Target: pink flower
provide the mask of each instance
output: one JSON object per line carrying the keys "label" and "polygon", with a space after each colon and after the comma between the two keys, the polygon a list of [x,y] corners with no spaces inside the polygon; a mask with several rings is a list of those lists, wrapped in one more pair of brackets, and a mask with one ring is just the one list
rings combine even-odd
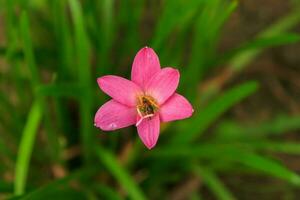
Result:
{"label": "pink flower", "polygon": [[187,118],[192,115],[193,109],[190,103],[182,96],[175,92],[179,82],[180,72],[172,67],[161,68],[158,56],[150,47],[145,47],[136,54],[133,62],[131,74],[131,81],[118,76],[109,75],[101,77],[97,79],[98,84],[102,91],[113,98],[99,108],[94,118],[95,126],[105,131],[110,131],[130,126],[135,124],[140,138],[148,149],[152,149],[156,144],[159,136],[160,128],[160,122],[167,122]]}

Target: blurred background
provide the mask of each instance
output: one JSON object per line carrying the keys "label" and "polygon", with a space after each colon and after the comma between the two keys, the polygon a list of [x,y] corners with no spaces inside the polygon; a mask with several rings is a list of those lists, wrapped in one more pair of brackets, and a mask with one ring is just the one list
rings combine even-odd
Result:
{"label": "blurred background", "polygon": [[[300,199],[300,53],[300,0],[292,0],[131,0],[0,0],[0,181],[0,199],[134,199],[207,200]],[[193,117],[186,120],[163,124],[157,147],[150,151],[145,148],[139,139],[134,126],[116,131],[105,133],[93,126],[93,119],[97,109],[110,98],[100,90],[96,82],[97,77],[113,74],[129,78],[133,59],[138,50],[146,45],[151,47],[158,53],[162,66],[171,66],[179,69],[181,73],[179,92],[189,99],[195,110]]]}

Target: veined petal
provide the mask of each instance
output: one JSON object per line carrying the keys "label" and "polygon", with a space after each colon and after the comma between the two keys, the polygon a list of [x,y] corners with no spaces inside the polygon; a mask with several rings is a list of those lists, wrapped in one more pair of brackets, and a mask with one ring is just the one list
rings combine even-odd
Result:
{"label": "veined petal", "polygon": [[147,118],[143,119],[141,123],[137,126],[138,133],[140,138],[145,145],[148,149],[152,149],[156,144],[159,136],[160,126],[160,122],[159,115],[155,115],[155,116],[151,118]]}
{"label": "veined petal", "polygon": [[114,100],[110,100],[100,107],[97,112],[94,119],[95,126],[105,131],[110,131],[126,127],[132,125],[136,123],[136,117],[137,115],[135,107],[128,107]]}
{"label": "veined petal", "polygon": [[161,121],[166,122],[187,118],[191,116],[194,110],[193,110],[192,106],[185,97],[184,97],[179,94],[176,93],[173,95],[161,106],[160,111],[160,117]]}
{"label": "veined petal", "polygon": [[180,75],[178,70],[168,67],[167,68],[163,68],[161,71],[154,75],[150,81],[149,81],[145,87],[145,90],[146,94],[151,96],[161,105],[172,95],[173,95],[179,83],[179,79]]}
{"label": "veined petal", "polygon": [[117,76],[109,75],[98,78],[97,81],[99,86],[104,92],[110,96],[115,100],[125,105],[130,106],[135,106],[136,104],[137,95],[142,92],[141,88],[133,82],[124,78]]}
{"label": "veined petal", "polygon": [[160,71],[160,64],[158,56],[156,54],[153,49],[148,47],[144,47],[137,53],[134,59],[132,67],[131,76],[131,80],[137,84],[144,88],[145,84],[151,79],[153,75]]}

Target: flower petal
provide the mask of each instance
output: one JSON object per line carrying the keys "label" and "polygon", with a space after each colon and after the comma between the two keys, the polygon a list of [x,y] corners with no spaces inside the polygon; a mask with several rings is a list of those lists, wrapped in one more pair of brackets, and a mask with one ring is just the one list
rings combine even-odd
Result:
{"label": "flower petal", "polygon": [[107,94],[117,101],[125,105],[130,106],[135,106],[136,104],[137,95],[142,92],[139,86],[138,86],[133,82],[124,78],[116,76],[109,75],[98,78],[97,80],[99,87]]}
{"label": "flower petal", "polygon": [[114,100],[110,100],[100,107],[97,112],[94,119],[95,126],[101,129],[106,131],[110,131],[126,127],[135,124],[137,115],[135,107],[128,107]]}
{"label": "flower petal", "polygon": [[140,138],[145,145],[148,149],[152,149],[156,144],[159,136],[160,124],[160,122],[159,115],[157,115],[151,118],[145,118],[137,127],[138,133]]}
{"label": "flower petal", "polygon": [[146,94],[147,94],[153,97],[160,105],[164,103],[171,95],[173,95],[179,83],[179,79],[180,75],[178,70],[168,67],[164,68],[159,72],[153,76],[153,77],[148,83],[145,88]]}
{"label": "flower petal", "polygon": [[185,97],[184,97],[179,94],[176,93],[173,95],[161,106],[160,111],[160,117],[161,121],[166,122],[187,118],[191,116],[194,110],[193,110],[192,106]]}
{"label": "flower petal", "polygon": [[137,53],[134,59],[132,67],[131,76],[131,80],[142,87],[143,88],[144,86],[154,74],[160,71],[160,64],[158,56],[156,54],[153,49],[148,47],[144,47]]}

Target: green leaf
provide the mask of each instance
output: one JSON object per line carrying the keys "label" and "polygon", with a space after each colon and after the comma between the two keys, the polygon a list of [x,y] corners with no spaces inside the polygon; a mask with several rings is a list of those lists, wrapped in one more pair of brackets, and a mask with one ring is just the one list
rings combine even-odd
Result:
{"label": "green leaf", "polygon": [[261,141],[249,142],[248,145],[252,148],[256,150],[268,151],[270,152],[283,153],[295,155],[299,155],[300,153],[300,143],[290,142],[284,142],[286,141],[279,142],[273,141],[269,141],[263,140],[265,141]]}
{"label": "green leaf", "polygon": [[168,157],[169,159],[176,158],[190,158],[195,159],[193,158],[208,159],[214,159],[219,156],[231,155],[232,151],[233,151],[232,148],[237,148],[231,145],[210,143],[208,144],[201,144],[193,145],[193,147],[187,146],[188,145],[180,146],[180,148],[176,147],[178,146],[174,146],[159,148],[155,149],[151,154],[151,156],[156,157],[160,157],[164,158]]}
{"label": "green leaf", "polygon": [[172,140],[172,144],[182,144],[190,142],[201,135],[208,127],[226,111],[239,102],[252,94],[257,90],[258,86],[256,82],[251,81],[251,82],[244,83],[233,88],[227,91],[226,91],[201,110],[195,110],[194,115],[189,119],[182,123],[177,133]]}
{"label": "green leaf", "polygon": [[[299,10],[295,10],[288,15],[286,17],[282,18],[260,33],[259,33],[257,37],[260,38],[268,38],[275,37],[287,31],[295,26],[299,23],[300,19],[300,14]],[[232,70],[240,71],[238,70],[240,70],[249,64],[256,56],[262,52],[262,50],[260,49],[248,49],[244,51],[241,51],[237,54],[229,61],[229,65]]]}
{"label": "green leaf", "polygon": [[[37,67],[35,57],[34,50],[31,37],[30,34],[30,26],[27,12],[23,10],[22,14],[20,27],[21,25],[21,33],[23,44],[23,48],[25,57],[26,65],[27,63],[29,70],[30,68],[31,82],[31,86],[32,90],[36,90],[35,89],[40,83],[40,78]],[[52,158],[57,157],[59,146],[57,139],[57,137],[55,137],[55,133],[52,129],[50,118],[50,113],[48,109],[49,108],[45,106],[45,102],[44,99],[39,97],[35,94],[34,94],[36,98],[39,98],[40,103],[43,109],[45,120],[45,127],[48,139],[49,139],[49,143],[51,143],[52,148],[50,149],[49,150],[53,156],[54,157]]]}
{"label": "green leaf", "polygon": [[28,193],[28,194],[21,196],[21,198],[19,199],[26,200],[31,200],[50,199],[48,200],[54,199],[58,200],[59,199],[86,199],[86,196],[80,191],[78,189],[72,188],[72,183],[78,179],[85,179],[89,178],[97,172],[98,172],[98,169],[94,168],[81,168],[83,169],[78,169],[78,170],[65,177],[51,182],[43,186],[42,186],[35,190]]}
{"label": "green leaf", "polygon": [[59,58],[59,65],[57,73],[58,73],[58,80],[66,78],[71,75],[74,75],[74,57],[73,59],[74,48],[72,43],[72,39],[70,31],[70,26],[68,22],[66,11],[66,5],[67,1],[55,0],[53,0],[52,2],[51,0],[53,12],[53,24],[57,42],[61,45],[57,46]]}
{"label": "green leaf", "polygon": [[27,121],[23,131],[21,141],[19,147],[17,159],[15,169],[15,174],[14,191],[15,195],[20,195],[24,193],[26,185],[26,182],[31,155],[33,149],[34,143],[36,136],[38,127],[40,123],[42,115],[42,109],[39,100],[36,100],[33,104],[30,111],[28,115]]}
{"label": "green leaf", "polygon": [[258,171],[264,172],[264,173],[287,181],[300,187],[300,179],[299,175],[291,171],[284,166],[277,162],[271,159],[252,153],[245,152],[241,151],[237,148],[235,154],[232,155],[232,160],[233,160],[252,168]]}
{"label": "green leaf", "polygon": [[90,46],[84,22],[83,14],[81,5],[78,0],[68,0],[69,3],[75,31],[75,46],[76,50],[78,75],[79,81],[83,88],[81,92],[82,97],[80,101],[80,115],[81,119],[80,123],[81,123],[80,129],[81,139],[83,144],[83,148],[85,160],[86,163],[91,161],[91,156],[93,152],[92,147],[94,143],[92,131],[92,111],[93,97],[92,99],[91,73],[89,60],[90,52]]}
{"label": "green leaf", "polygon": [[118,181],[121,185],[128,193],[130,199],[137,200],[141,200],[146,199],[139,187],[131,177],[127,171],[123,168],[121,166],[117,161],[114,155],[100,147],[99,146],[96,150],[98,156],[100,160]]}
{"label": "green leaf", "polygon": [[216,139],[223,140],[247,139],[257,139],[271,135],[280,135],[290,131],[295,131],[300,129],[300,116],[295,116],[279,115],[273,119],[261,122],[257,122],[253,121],[253,122],[245,124],[240,124],[236,122],[232,121],[223,121],[218,127],[216,131]]}
{"label": "green leaf", "polygon": [[15,137],[17,137],[17,133],[21,130],[21,122],[20,118],[19,113],[15,112],[11,112],[11,111],[16,109],[16,108],[12,103],[6,93],[1,93],[0,96],[0,115],[1,121],[4,123],[1,125],[5,125],[9,127],[8,129],[12,132],[16,132],[14,134]]}
{"label": "green leaf", "polygon": [[97,28],[98,32],[97,34],[99,38],[97,38],[98,44],[99,42],[98,46],[100,46],[100,51],[98,54],[100,63],[99,63],[101,67],[100,67],[98,71],[102,72],[102,74],[108,73],[110,72],[108,68],[111,62],[109,54],[111,50],[115,37],[115,25],[114,14],[115,0],[104,0],[99,2],[102,8],[100,12],[101,16],[100,20],[102,20],[101,26],[100,28],[102,29]]}
{"label": "green leaf", "polygon": [[206,144],[194,146],[182,146],[181,148],[175,147],[169,148],[159,149],[152,155],[154,156],[170,158],[180,158],[201,159],[206,160],[208,159],[214,161],[221,162],[220,157],[223,162],[229,162],[238,163],[255,170],[289,182],[298,186],[300,186],[300,179],[299,175],[288,169],[284,166],[278,162],[271,159],[245,150],[251,150],[248,145],[239,144],[241,145],[223,144],[215,143],[217,144]]}
{"label": "green leaf", "polygon": [[9,183],[6,182],[2,180],[1,182],[0,180],[0,189],[1,193],[12,193],[13,191],[13,184]]}
{"label": "green leaf", "polygon": [[64,186],[60,188],[54,188],[51,190],[44,191],[44,193],[42,193],[37,196],[38,195],[27,197],[29,196],[22,197],[19,199],[24,200],[41,200],[39,199],[48,200],[54,200],[52,199],[59,200],[63,200],[67,199],[78,200],[87,199],[87,195],[86,195],[81,191],[77,191],[76,189],[69,186]]}
{"label": "green leaf", "polygon": [[201,181],[203,181],[206,186],[213,192],[217,199],[224,200],[233,200],[235,199],[231,193],[225,186],[218,178],[216,174],[212,171],[206,168],[198,166],[196,166],[194,170],[196,174],[197,175],[198,175]]}
{"label": "green leaf", "polygon": [[[5,137],[0,137],[0,152],[2,155],[2,156],[7,158],[11,161],[13,161],[15,159],[15,155],[13,151],[11,150],[7,144],[8,144],[8,141],[3,138]],[[3,163],[2,165],[5,169],[7,167],[6,164]],[[1,118],[0,119],[3,121]]]}
{"label": "green leaf", "polygon": [[258,37],[243,44],[239,47],[227,53],[223,56],[220,58],[216,60],[219,64],[225,60],[229,60],[232,59],[239,54],[243,52],[245,52],[253,50],[259,50],[271,47],[275,47],[277,46],[289,44],[297,42],[300,40],[300,36],[299,34],[289,33],[279,33],[278,35],[264,36],[258,36]]}
{"label": "green leaf", "polygon": [[79,81],[84,85],[86,86],[90,86],[91,80],[91,73],[89,60],[90,52],[90,46],[88,38],[86,31],[81,5],[78,0],[71,0],[67,1],[69,2],[71,12],[74,26],[75,38],[76,58],[78,62],[78,65],[77,65]]}
{"label": "green leaf", "polygon": [[102,27],[103,37],[101,41],[106,43],[102,44],[104,47],[104,51],[108,51],[110,48],[110,47],[112,44],[114,36],[114,22],[113,18],[114,14],[114,8],[115,0],[102,0],[101,3],[102,11],[101,9],[102,17]]}
{"label": "green leaf", "polygon": [[271,47],[281,45],[283,45],[297,42],[300,40],[300,36],[299,34],[289,33],[281,33],[278,35],[273,35],[268,37],[266,36],[259,37],[254,40],[249,42],[245,44],[241,47],[243,50],[248,49],[253,49]]}
{"label": "green leaf", "polygon": [[147,45],[148,41],[141,40],[140,35],[136,28],[139,27],[143,19],[144,12],[145,8],[145,4],[146,0],[133,1],[129,0],[130,1],[120,1],[119,4],[119,8],[117,20],[118,27],[125,27],[127,28],[122,31],[122,35],[126,35],[126,37],[123,37],[121,43],[119,43],[120,49],[119,48],[119,53],[121,56],[117,62],[117,64],[125,58],[128,58],[128,55],[131,54],[136,53],[137,50],[143,45]]}
{"label": "green leaf", "polygon": [[100,194],[103,199],[120,200],[121,200],[121,198],[118,194],[117,191],[116,191],[112,188],[106,185],[102,184],[98,184],[96,188],[96,191]]}
{"label": "green leaf", "polygon": [[152,42],[152,46],[156,49],[158,49],[162,46],[164,41],[175,29],[183,31],[187,26],[191,24],[193,18],[197,13],[198,8],[199,10],[199,6],[206,0],[179,0],[175,1],[171,0],[167,0],[165,3],[163,11],[161,16],[159,16],[159,19]]}
{"label": "green leaf", "polygon": [[36,88],[36,94],[40,96],[45,96],[64,97],[77,97],[77,98],[81,97],[81,93],[82,88],[79,84],[71,83],[70,84],[64,83],[56,83],[58,84],[41,85],[37,87]]}
{"label": "green leaf", "polygon": [[191,98],[195,98],[197,94],[194,92],[200,80],[202,79],[212,60],[215,60],[216,54],[216,49],[219,38],[220,37],[221,29],[226,21],[237,6],[237,1],[210,0],[205,2],[203,6],[203,10],[199,16],[196,20],[195,25],[195,31],[192,46],[191,56],[190,57],[188,66],[186,71],[183,71],[183,82],[188,90],[188,94]]}
{"label": "green leaf", "polygon": [[21,32],[23,41],[23,47],[26,60],[27,63],[30,70],[31,79],[32,83],[32,88],[34,88],[39,82],[40,81],[39,78],[38,70],[36,65],[35,60],[33,49],[33,47],[30,35],[30,29],[28,17],[27,13],[24,11],[23,11],[21,16],[21,20],[20,24],[21,28]]}

